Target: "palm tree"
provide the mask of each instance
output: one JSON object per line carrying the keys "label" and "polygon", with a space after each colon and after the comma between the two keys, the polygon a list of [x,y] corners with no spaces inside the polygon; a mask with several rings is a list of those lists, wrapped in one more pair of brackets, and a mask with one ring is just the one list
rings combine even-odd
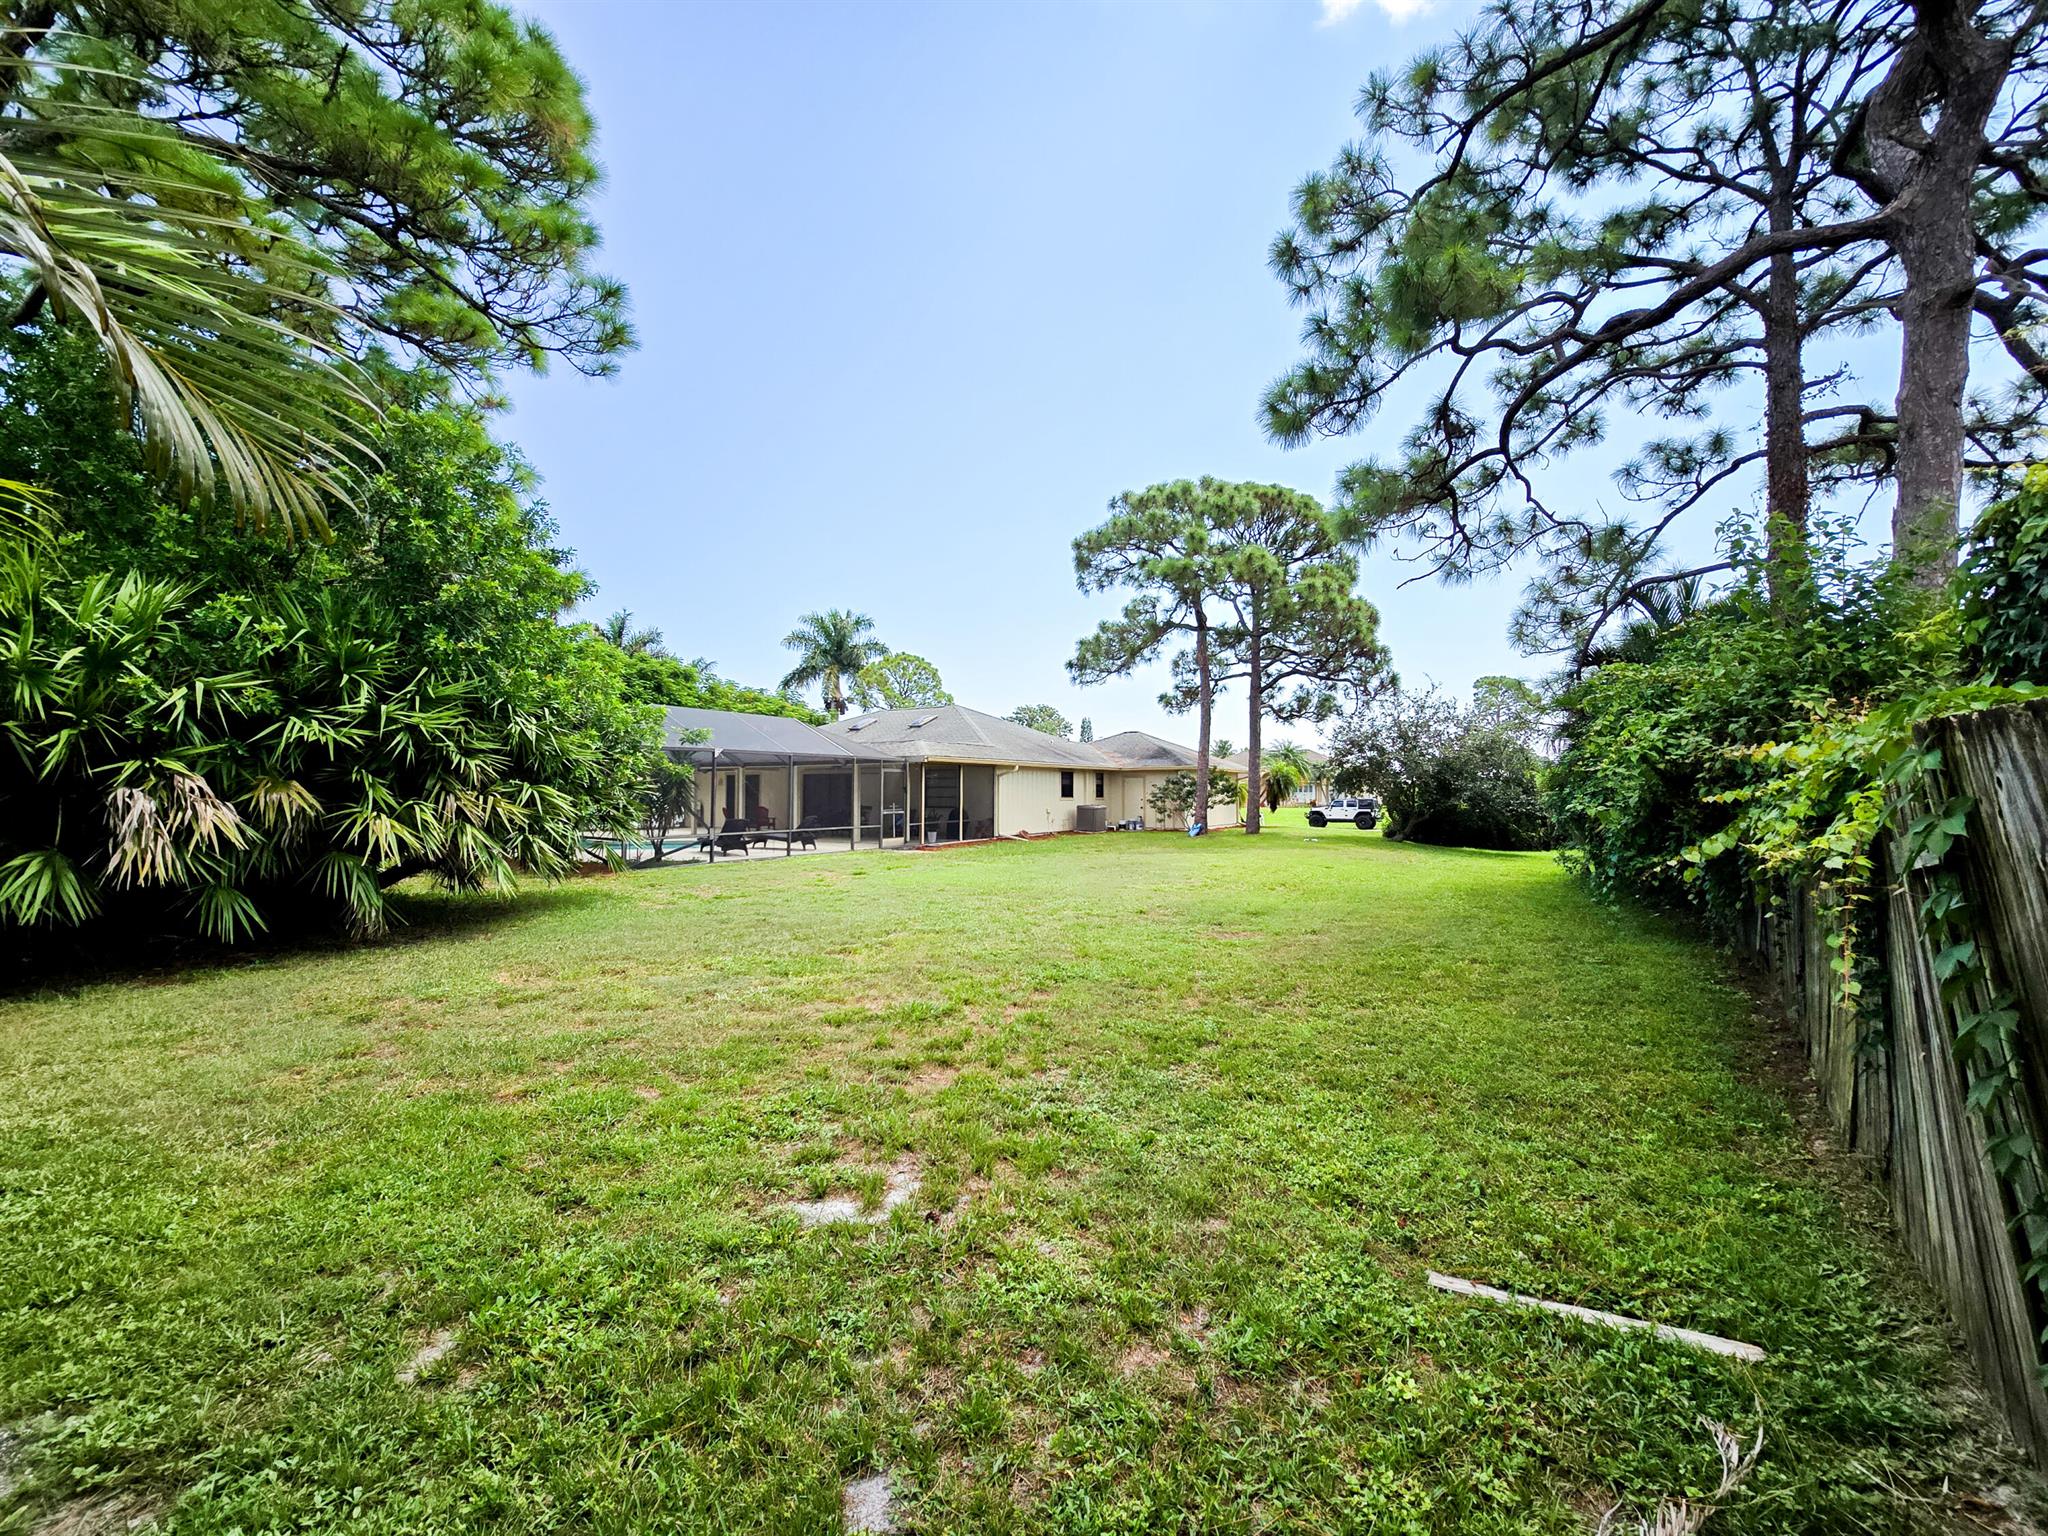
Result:
{"label": "palm tree", "polygon": [[85,330],[104,356],[123,419],[137,423],[151,466],[184,497],[223,502],[259,531],[275,523],[288,535],[325,533],[325,505],[351,499],[373,457],[362,435],[378,412],[346,362],[320,335],[339,310],[326,296],[332,264],[233,190],[226,144],[215,154],[128,110],[37,102],[32,117],[12,119],[0,149],[0,270],[23,270],[29,282],[13,324],[44,317]]}
{"label": "palm tree", "polygon": [[1621,611],[1627,620],[1611,639],[1588,649],[1586,660],[1590,662],[1644,662],[1653,658],[1664,634],[1702,611],[1707,605],[1709,594],[1702,576],[1694,574],[1675,578],[1660,578],[1631,593]]}
{"label": "palm tree", "polygon": [[620,609],[611,614],[602,624],[595,626],[599,635],[616,648],[630,655],[669,656],[661,629],[649,626],[633,627],[630,610]]}
{"label": "palm tree", "polygon": [[1286,798],[1313,781],[1316,776],[1316,766],[1299,744],[1287,743],[1273,749],[1262,757],[1263,798],[1269,810],[1276,812]]}
{"label": "palm tree", "polygon": [[868,616],[838,609],[805,615],[783,642],[786,648],[800,652],[799,663],[786,674],[780,685],[784,690],[800,689],[811,684],[819,684],[823,707],[836,717],[847,713],[846,685],[865,667],[889,654],[889,648],[874,637],[874,624]]}

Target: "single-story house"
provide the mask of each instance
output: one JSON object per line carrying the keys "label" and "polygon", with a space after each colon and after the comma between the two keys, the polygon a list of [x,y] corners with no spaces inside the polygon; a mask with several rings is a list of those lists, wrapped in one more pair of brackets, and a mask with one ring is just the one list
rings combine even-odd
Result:
{"label": "single-story house", "polygon": [[[1138,823],[1150,828],[1164,824],[1148,802],[1151,790],[1171,772],[1194,765],[1193,751],[1134,732],[1093,744],[1068,741],[962,705],[858,713],[821,727],[779,717],[677,707],[666,710],[667,751],[697,768],[698,826],[730,851],[744,848],[828,845],[915,846]],[[1211,825],[1236,825],[1236,808],[1216,806]]]}
{"label": "single-story house", "polygon": [[[1148,827],[1159,821],[1150,804],[1150,795],[1172,774],[1184,771],[1193,774],[1197,765],[1196,750],[1140,731],[1125,731],[1089,744],[1121,765],[1120,809],[1112,813],[1112,820],[1142,818]],[[1241,815],[1235,803],[1225,801],[1211,807],[1210,826],[1219,828],[1239,825]],[[1227,766],[1222,759],[1213,759],[1213,766]]]}

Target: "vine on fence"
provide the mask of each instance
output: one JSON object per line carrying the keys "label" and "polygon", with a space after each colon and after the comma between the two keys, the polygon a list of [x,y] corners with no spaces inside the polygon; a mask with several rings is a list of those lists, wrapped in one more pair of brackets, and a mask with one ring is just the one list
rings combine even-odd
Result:
{"label": "vine on fence", "polygon": [[[1927,744],[1922,730],[1933,721],[2048,696],[2048,687],[1975,684],[1911,697],[1852,718],[1821,719],[1792,741],[1736,750],[1774,769],[1762,783],[1716,798],[1742,807],[1732,825],[1681,854],[1687,878],[1698,878],[1711,858],[1740,850],[1762,898],[1775,904],[1790,879],[1812,883],[1842,1005],[1864,1015],[1862,936],[1879,874],[1878,840],[1886,831],[1899,831],[1900,882],[1925,882],[1914,914],[1927,945],[1969,1111],[1983,1123],[1986,1149],[2008,1210],[2015,1256],[2037,1320],[2048,1320],[2048,1157],[2021,1086],[2017,999],[1996,973],[1956,855],[1971,834],[1975,797],[1949,792],[1940,747]],[[2048,1326],[2036,1340],[2036,1370],[2048,1386]]]}
{"label": "vine on fence", "polygon": [[[1943,794],[1905,826],[1900,853],[1903,880],[1920,873],[1927,875],[1926,892],[1914,909],[1952,1032],[1953,1051],[1965,1085],[1965,1104],[1983,1122],[1986,1151],[2004,1193],[2017,1261],[2038,1324],[2048,1317],[2048,1160],[2021,1084],[2018,1033],[2021,1017],[2012,990],[2001,985],[1982,937],[1984,919],[1975,909],[1953,855],[1969,834],[1976,805],[1973,795]],[[2048,1326],[2037,1334],[2036,1372],[2048,1387]],[[1938,748],[1927,751],[1919,775],[1932,781],[1940,768]]]}

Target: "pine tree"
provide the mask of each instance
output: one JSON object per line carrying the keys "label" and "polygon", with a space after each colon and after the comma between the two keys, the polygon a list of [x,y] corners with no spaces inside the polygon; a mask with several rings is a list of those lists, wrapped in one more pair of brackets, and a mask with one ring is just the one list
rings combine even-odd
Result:
{"label": "pine tree", "polygon": [[1198,482],[1183,480],[1120,494],[1109,503],[1110,518],[1073,542],[1077,586],[1085,593],[1124,588],[1137,592],[1118,618],[1105,621],[1079,642],[1067,668],[1076,683],[1088,685],[1127,675],[1159,658],[1169,644],[1184,637],[1190,648],[1173,659],[1177,676],[1185,666],[1193,692],[1184,704],[1179,684],[1161,701],[1175,709],[1193,706],[1198,714],[1195,804],[1209,805],[1214,694],[1211,682],[1208,545],[1215,500],[1227,491],[1221,483],[1205,477]]}
{"label": "pine tree", "polygon": [[1314,498],[1278,485],[1239,484],[1212,500],[1206,567],[1215,603],[1227,620],[1215,631],[1213,685],[1240,680],[1247,686],[1247,782],[1254,790],[1244,819],[1247,835],[1261,831],[1262,737],[1266,717],[1289,721],[1328,719],[1342,703],[1364,704],[1394,682],[1387,653],[1378,637],[1378,612],[1356,593],[1358,562],[1344,549],[1340,529]]}
{"label": "pine tree", "polygon": [[[1367,86],[1360,112],[1373,138],[1404,141],[1432,159],[1427,176],[1400,175],[1377,146],[1352,148],[1296,193],[1296,225],[1274,244],[1274,266],[1309,312],[1306,359],[1267,393],[1267,429],[1285,443],[1357,429],[1404,380],[1446,373],[1394,464],[1360,463],[1342,476],[1338,510],[1357,539],[1400,538],[1452,580],[1537,554],[1554,576],[1539,613],[1581,650],[1647,587],[1704,573],[1656,569],[1657,543],[1670,523],[1761,463],[1781,570],[1798,579],[1809,477],[1897,475],[1896,547],[1934,576],[1943,556],[1915,532],[1931,515],[1952,533],[1965,437],[1983,458],[2012,462],[2037,435],[2041,394],[1965,411],[1968,304],[1936,322],[1924,304],[1958,286],[1954,271],[1930,285],[1909,251],[1980,243],[1996,273],[1977,290],[2005,302],[2008,321],[2037,315],[2036,256],[2001,258],[2037,213],[2039,143],[2021,82],[2039,69],[2040,31],[2017,0],[1943,6],[1930,0],[1532,0],[1497,7],[1455,44]],[[1647,444],[1622,489],[1649,509],[1639,523],[1546,503],[1537,486],[1544,465],[1605,433],[1610,415],[1696,419],[1728,388],[1760,379],[1764,446],[1746,452],[1725,431]],[[1818,405],[1804,349],[1833,330],[1872,323],[1896,303],[1912,358],[1893,413],[1866,402]],[[2008,352],[2031,370],[2025,325],[2002,324]],[[2009,107],[1986,145],[1987,97]],[[1926,143],[1898,153],[1921,119]]]}

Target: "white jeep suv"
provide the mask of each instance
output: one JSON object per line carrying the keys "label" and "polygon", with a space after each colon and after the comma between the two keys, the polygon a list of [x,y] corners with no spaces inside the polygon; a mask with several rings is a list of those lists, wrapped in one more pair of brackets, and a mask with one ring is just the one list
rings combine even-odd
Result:
{"label": "white jeep suv", "polygon": [[1361,830],[1370,830],[1377,824],[1380,803],[1372,796],[1337,796],[1322,804],[1311,806],[1308,812],[1308,820],[1311,827],[1321,828],[1333,822],[1351,822]]}

